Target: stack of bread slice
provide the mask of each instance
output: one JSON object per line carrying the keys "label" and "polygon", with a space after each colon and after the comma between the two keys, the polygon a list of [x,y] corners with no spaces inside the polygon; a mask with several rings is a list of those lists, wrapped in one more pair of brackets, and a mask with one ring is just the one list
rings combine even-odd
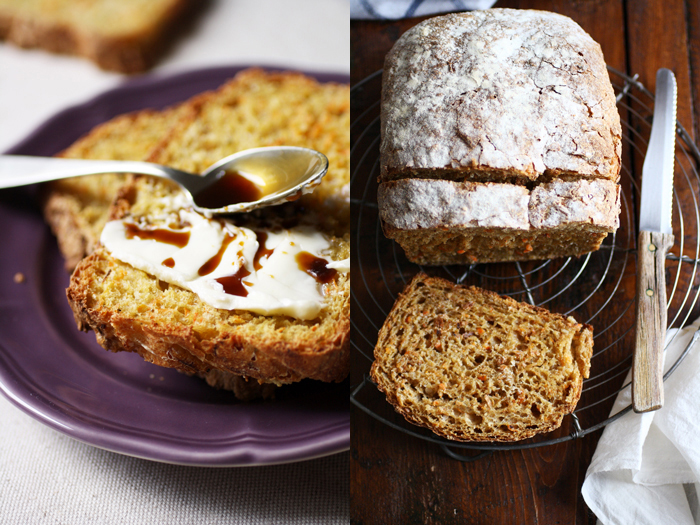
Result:
{"label": "stack of bread slice", "polygon": [[[163,203],[177,193],[169,183],[148,177],[109,175],[59,181],[46,188],[45,215],[57,236],[68,265],[76,265],[67,294],[79,328],[95,331],[99,343],[108,350],[137,352],[148,361],[205,377],[211,385],[231,389],[241,398],[270,395],[270,385],[281,385],[309,378],[324,381],[343,381],[349,370],[349,272],[339,272],[323,289],[325,305],[313,319],[214,308],[190,291],[163,281],[118,259],[100,243],[100,233],[108,221],[121,219],[142,223],[162,212]],[[204,93],[166,111],[145,111],[115,118],[94,130],[62,154],[70,157],[148,160],[197,173],[229,154],[247,148],[280,145],[303,146],[323,152],[329,159],[329,172],[315,192],[291,203],[232,218],[238,227],[273,228],[292,223],[316,230],[328,240],[328,260],[339,261],[349,258],[349,86],[331,83],[322,84],[299,73],[273,73],[255,69],[244,71],[215,91]]]}

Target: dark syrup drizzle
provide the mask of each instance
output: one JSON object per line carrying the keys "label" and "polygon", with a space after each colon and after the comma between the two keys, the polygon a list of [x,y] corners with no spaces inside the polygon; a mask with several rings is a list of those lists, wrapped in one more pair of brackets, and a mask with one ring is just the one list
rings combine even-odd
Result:
{"label": "dark syrup drizzle", "polygon": [[248,291],[244,286],[242,280],[246,277],[250,275],[250,272],[242,265],[237,272],[232,275],[218,278],[215,280],[222,285],[226,294],[244,297],[248,296]]}
{"label": "dark syrup drizzle", "polygon": [[296,260],[300,269],[313,277],[318,282],[322,284],[326,284],[332,281],[337,274],[337,270],[327,267],[328,261],[325,259],[317,257],[308,252],[299,252],[296,256]]}
{"label": "dark syrup drizzle", "polygon": [[141,229],[138,225],[131,223],[125,223],[126,235],[127,240],[136,237],[143,240],[155,240],[164,243],[174,245],[180,248],[184,248],[188,244],[190,237],[190,231],[174,231],[166,229]]}
{"label": "dark syrup drizzle", "polygon": [[259,260],[263,257],[268,258],[272,254],[274,250],[265,248],[265,246],[268,236],[267,232],[257,231],[255,232],[258,243],[258,247],[256,253],[254,257],[253,266],[256,271],[262,269],[262,265]]}
{"label": "dark syrup drizzle", "polygon": [[228,246],[236,237],[227,232],[222,242],[222,244],[218,252],[200,267],[198,271],[198,276],[204,276],[209,274],[215,270],[220,263],[224,253]]}

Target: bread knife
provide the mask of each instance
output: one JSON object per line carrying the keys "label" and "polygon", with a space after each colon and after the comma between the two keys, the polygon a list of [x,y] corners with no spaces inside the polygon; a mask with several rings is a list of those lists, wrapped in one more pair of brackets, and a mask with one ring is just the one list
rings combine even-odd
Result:
{"label": "bread knife", "polygon": [[647,412],[657,410],[663,406],[663,359],[667,322],[667,304],[665,276],[665,260],[667,251],[674,243],[671,224],[673,188],[674,150],[676,131],[676,100],[677,88],[674,74],[669,69],[659,69],[656,78],[656,91],[651,134],[642,170],[639,231],[637,250],[636,321],[632,384],[633,409],[637,412]]}

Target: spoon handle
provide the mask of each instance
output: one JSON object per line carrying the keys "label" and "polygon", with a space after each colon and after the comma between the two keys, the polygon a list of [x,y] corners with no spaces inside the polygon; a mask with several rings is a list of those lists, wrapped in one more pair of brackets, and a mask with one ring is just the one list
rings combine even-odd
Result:
{"label": "spoon handle", "polygon": [[150,175],[171,179],[178,178],[174,173],[183,174],[185,173],[155,164],[136,161],[123,161],[70,159],[51,157],[39,157],[15,155],[0,155],[0,188],[6,188],[20,186],[78,176],[111,173],[132,173]]}

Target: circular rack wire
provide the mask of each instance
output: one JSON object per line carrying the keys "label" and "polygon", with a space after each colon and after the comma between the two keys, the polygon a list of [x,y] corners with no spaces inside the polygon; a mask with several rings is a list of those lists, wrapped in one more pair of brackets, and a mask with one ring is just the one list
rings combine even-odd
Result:
{"label": "circular rack wire", "polygon": [[[352,251],[352,341],[353,363],[351,401],[354,406],[387,425],[404,433],[440,446],[446,454],[455,459],[469,461],[497,450],[532,448],[577,439],[596,431],[633,409],[630,405],[610,415],[616,397],[630,386],[635,317],[635,291],[628,284],[635,271],[637,228],[638,183],[651,127],[654,97],[636,78],[608,67],[617,100],[622,126],[621,212],[619,230],[607,237],[598,251],[579,257],[524,262],[434,267],[422,267],[408,261],[398,245],[383,236],[376,201],[379,164],[381,69],[352,87],[351,159]],[[379,329],[399,294],[418,271],[449,279],[460,284],[471,284],[576,318],[594,327],[594,345],[590,377],[584,381],[581,398],[574,412],[567,416],[558,430],[519,442],[507,443],[459,442],[448,440],[407,422],[396,413],[368,376]],[[698,284],[700,213],[697,198],[700,193],[700,175],[697,168],[700,152],[685,129],[678,122],[676,139],[673,222],[676,243],[667,256],[668,327],[683,328],[694,313],[700,292]],[[672,373],[688,352],[692,341],[665,373],[664,380]],[[477,455],[463,456],[452,449],[476,449]],[[696,331],[693,342],[700,336]]]}

